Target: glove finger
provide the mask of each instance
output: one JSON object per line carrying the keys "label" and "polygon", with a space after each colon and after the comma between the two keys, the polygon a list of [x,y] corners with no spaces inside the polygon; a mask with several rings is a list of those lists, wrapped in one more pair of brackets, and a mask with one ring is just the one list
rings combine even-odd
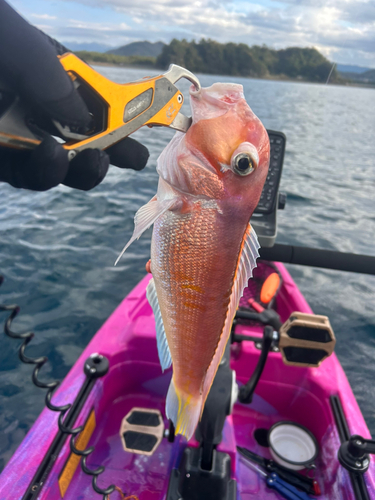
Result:
{"label": "glove finger", "polygon": [[85,104],[75,89],[71,80],[58,60],[56,48],[50,42],[38,29],[31,25],[10,7],[7,3],[0,0],[0,73],[5,76],[12,86],[24,99],[29,104],[36,105],[41,108],[46,115],[63,123],[76,128],[84,128],[89,126],[91,118]]}
{"label": "glove finger", "polygon": [[86,149],[80,153],[70,161],[68,172],[63,182],[66,186],[86,191],[91,189],[98,185],[104,178],[107,173],[109,166],[109,157],[105,152],[97,149]]}
{"label": "glove finger", "polygon": [[66,176],[69,167],[69,163],[66,151],[50,136],[46,136],[41,143],[32,152],[24,151],[16,151],[9,148],[0,149],[0,180],[6,182],[17,188],[22,188],[37,191],[44,191],[52,188],[61,183]]}
{"label": "glove finger", "polygon": [[143,145],[137,141],[127,136],[126,138],[114,145],[106,149],[106,153],[110,156],[110,163],[120,168],[124,168],[136,170],[142,170],[146,165],[149,155],[148,149]]}

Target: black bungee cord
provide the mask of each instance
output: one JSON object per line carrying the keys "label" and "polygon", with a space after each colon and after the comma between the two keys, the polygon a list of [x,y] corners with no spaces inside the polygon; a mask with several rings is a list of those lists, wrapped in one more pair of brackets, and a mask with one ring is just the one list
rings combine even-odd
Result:
{"label": "black bungee cord", "polygon": [[[28,345],[35,336],[34,332],[17,333],[11,329],[12,322],[19,313],[20,308],[17,304],[8,305],[0,304],[0,311],[6,312],[10,313],[4,324],[4,333],[9,337],[13,339],[22,340],[22,343],[19,348],[18,355],[21,362],[25,364],[35,365],[32,374],[32,381],[35,386],[47,390],[45,398],[45,405],[52,411],[60,413],[58,420],[58,428],[62,433],[70,435],[70,451],[81,457],[82,457],[81,464],[82,471],[86,474],[92,477],[92,486],[95,492],[103,496],[103,500],[109,500],[109,494],[115,490],[115,485],[111,485],[105,489],[101,489],[97,484],[98,476],[104,472],[105,467],[101,466],[94,470],[89,469],[86,462],[88,457],[94,450],[94,446],[84,450],[79,450],[75,445],[75,440],[79,433],[84,429],[84,425],[74,428],[64,425],[66,413],[71,409],[72,404],[68,404],[60,406],[54,405],[51,400],[55,390],[61,383],[57,380],[47,383],[42,381],[38,378],[40,370],[48,360],[47,356],[43,356],[36,358],[32,358],[25,355],[25,350]],[[4,279],[0,274],[0,287]]]}

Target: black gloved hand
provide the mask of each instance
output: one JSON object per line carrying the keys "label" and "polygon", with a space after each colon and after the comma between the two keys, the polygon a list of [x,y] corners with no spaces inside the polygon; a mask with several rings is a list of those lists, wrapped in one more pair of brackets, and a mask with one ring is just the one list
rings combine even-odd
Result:
{"label": "black gloved hand", "polygon": [[[91,117],[85,104],[75,89],[71,80],[58,60],[57,55],[69,51],[28,23],[9,6],[4,0],[0,0],[0,75],[22,99],[30,105],[41,122],[53,119],[83,133],[90,128]],[[125,139],[103,152],[97,149],[86,149],[69,162],[66,150],[48,133],[41,132],[43,137],[42,143],[32,151],[17,150],[0,146],[0,181],[7,182],[15,187],[43,191],[62,183],[68,186],[83,190],[92,189],[104,179],[110,163],[125,168],[140,170],[145,167],[149,154],[147,148],[131,138]]]}

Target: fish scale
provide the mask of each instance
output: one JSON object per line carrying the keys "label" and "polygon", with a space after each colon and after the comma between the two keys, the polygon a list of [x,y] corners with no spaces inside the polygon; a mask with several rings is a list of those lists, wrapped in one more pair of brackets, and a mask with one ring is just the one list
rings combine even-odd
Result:
{"label": "fish scale", "polygon": [[[211,209],[209,213],[198,211],[175,222],[178,215],[168,212],[155,222],[151,255],[152,269],[169,345],[174,361],[176,380],[186,383],[187,373],[191,373],[195,376],[188,381],[199,391],[204,377],[218,343],[218,331],[221,331],[226,314],[236,265],[237,256],[220,245],[223,235],[213,231],[213,227],[217,226],[217,212]],[[225,258],[228,264],[218,272],[217,265],[221,258]],[[192,285],[206,291],[202,293],[183,287]],[[232,265],[228,260],[228,253],[232,254]],[[196,336],[201,337],[198,350]],[[185,256],[176,260],[175,255]],[[169,320],[172,313],[174,321]],[[210,304],[215,304],[214,309]],[[164,222],[169,218],[169,222]]]}

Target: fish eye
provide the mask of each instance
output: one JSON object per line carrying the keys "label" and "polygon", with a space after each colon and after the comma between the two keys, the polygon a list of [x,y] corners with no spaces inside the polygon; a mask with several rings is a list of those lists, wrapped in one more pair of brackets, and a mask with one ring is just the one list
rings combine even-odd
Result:
{"label": "fish eye", "polygon": [[234,156],[232,160],[232,167],[235,172],[240,175],[244,176],[248,175],[254,171],[256,167],[256,163],[252,157],[249,153],[242,152]]}
{"label": "fish eye", "polygon": [[259,162],[259,157],[258,152],[255,146],[249,142],[242,142],[236,149],[233,153],[231,159],[230,166],[233,172],[238,175],[245,176],[249,175],[257,169]]}

